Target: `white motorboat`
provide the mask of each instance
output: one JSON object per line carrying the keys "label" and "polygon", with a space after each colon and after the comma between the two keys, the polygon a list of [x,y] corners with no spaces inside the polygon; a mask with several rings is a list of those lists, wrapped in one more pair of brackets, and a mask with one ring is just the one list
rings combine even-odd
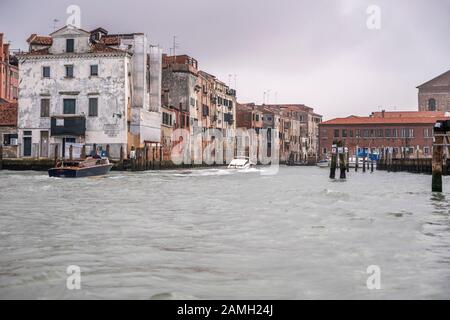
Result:
{"label": "white motorboat", "polygon": [[252,163],[248,157],[237,157],[231,161],[227,168],[230,169],[247,169],[251,167],[255,163]]}
{"label": "white motorboat", "polygon": [[329,167],[330,165],[330,164],[329,160],[319,160],[316,164],[316,166],[323,168]]}

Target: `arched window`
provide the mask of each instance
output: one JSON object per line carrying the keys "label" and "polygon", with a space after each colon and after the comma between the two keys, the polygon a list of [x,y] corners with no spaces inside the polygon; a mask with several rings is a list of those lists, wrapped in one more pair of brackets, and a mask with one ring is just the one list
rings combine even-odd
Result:
{"label": "arched window", "polygon": [[436,100],[432,98],[428,100],[428,110],[431,111],[436,111]]}

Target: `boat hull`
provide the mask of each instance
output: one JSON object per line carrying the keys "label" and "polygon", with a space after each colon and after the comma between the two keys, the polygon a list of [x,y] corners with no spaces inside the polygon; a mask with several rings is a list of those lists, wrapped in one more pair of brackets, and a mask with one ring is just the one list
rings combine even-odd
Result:
{"label": "boat hull", "polygon": [[73,178],[97,176],[107,175],[113,166],[112,164],[106,164],[104,165],[100,165],[91,167],[83,168],[52,168],[48,170],[49,177]]}

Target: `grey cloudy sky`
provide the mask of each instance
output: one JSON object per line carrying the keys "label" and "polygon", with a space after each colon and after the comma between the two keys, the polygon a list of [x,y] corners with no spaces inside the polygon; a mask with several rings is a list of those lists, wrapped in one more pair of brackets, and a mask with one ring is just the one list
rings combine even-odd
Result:
{"label": "grey cloudy sky", "polygon": [[[237,76],[238,101],[262,103],[263,92],[269,90],[268,102],[275,103],[275,91],[278,103],[304,103],[313,107],[327,119],[352,114],[366,114],[380,109],[413,110],[417,108],[417,85],[450,69],[449,54],[450,0],[292,0],[141,0],[66,0],[12,1],[0,0],[0,31],[5,33],[13,48],[26,48],[26,39],[31,33],[48,34],[53,31],[53,19],[59,19],[58,27],[62,26],[67,19],[66,8],[73,3],[81,7],[81,26],[88,31],[100,25],[112,33],[145,32],[153,44],[160,44],[167,53],[172,44],[172,36],[177,34],[179,45],[177,52],[189,54],[198,60],[200,68],[217,76],[228,83],[230,74]],[[381,30],[370,30],[366,27],[367,7],[374,4],[381,8]]]}

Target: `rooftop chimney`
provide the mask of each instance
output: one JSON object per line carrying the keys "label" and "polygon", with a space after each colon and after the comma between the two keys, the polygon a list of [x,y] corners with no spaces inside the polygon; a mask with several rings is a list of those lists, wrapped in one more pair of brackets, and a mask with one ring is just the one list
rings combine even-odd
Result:
{"label": "rooftop chimney", "polygon": [[383,108],[382,113],[382,118],[385,118],[385,111]]}

